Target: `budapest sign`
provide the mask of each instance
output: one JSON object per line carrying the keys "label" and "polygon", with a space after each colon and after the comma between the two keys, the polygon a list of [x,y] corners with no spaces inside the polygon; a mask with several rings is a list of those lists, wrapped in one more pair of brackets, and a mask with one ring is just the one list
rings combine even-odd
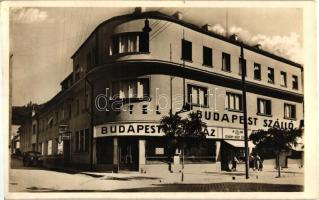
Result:
{"label": "budapest sign", "polygon": [[[165,134],[161,129],[158,123],[109,123],[100,125],[94,127],[94,137],[100,137],[119,136],[164,136]],[[206,135],[206,138],[220,138],[220,132],[217,127],[208,127],[204,130],[203,130]]]}

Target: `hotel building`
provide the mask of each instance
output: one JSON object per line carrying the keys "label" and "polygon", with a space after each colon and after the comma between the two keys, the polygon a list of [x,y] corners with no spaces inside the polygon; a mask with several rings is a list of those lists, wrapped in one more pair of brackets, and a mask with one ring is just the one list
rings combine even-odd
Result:
{"label": "hotel building", "polygon": [[[147,171],[168,169],[167,159],[165,155],[167,144],[164,134],[158,127],[160,121],[163,116],[178,112],[185,102],[191,105],[191,109],[199,114],[207,125],[207,140],[196,147],[186,148],[185,153],[186,170],[227,170],[232,155],[244,156],[241,63],[246,67],[246,76],[248,129],[249,134],[254,130],[278,127],[287,129],[298,128],[303,120],[303,69],[301,65],[263,50],[258,46],[250,46],[241,42],[236,36],[226,37],[212,32],[210,24],[200,27],[181,20],[182,13],[170,16],[157,12],[142,12],[137,9],[134,13],[111,18],[98,25],[72,56],[73,62],[73,71],[61,83],[61,91],[38,110],[29,122],[23,125],[21,136],[21,151],[33,150],[41,152],[45,158],[44,165],[77,168],[91,168],[95,170],[132,170]],[[178,151],[174,159],[174,167],[179,168]],[[240,59],[242,46],[245,60]],[[179,115],[185,117],[188,111]],[[249,144],[251,152],[254,145]]]}

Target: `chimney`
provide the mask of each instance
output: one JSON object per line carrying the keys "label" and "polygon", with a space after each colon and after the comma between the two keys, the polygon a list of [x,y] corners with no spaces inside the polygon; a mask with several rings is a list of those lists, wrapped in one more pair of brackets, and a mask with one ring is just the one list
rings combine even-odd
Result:
{"label": "chimney", "polygon": [[236,34],[232,34],[229,38],[232,40],[237,41],[239,40],[239,38]]}
{"label": "chimney", "polygon": [[141,13],[145,12],[145,8],[141,7],[136,7],[134,10],[133,14],[141,14]]}
{"label": "chimney", "polygon": [[179,20],[182,20],[183,16],[183,14],[181,12],[177,11],[177,12],[173,14],[173,18],[174,17]]}
{"label": "chimney", "polygon": [[253,46],[256,47],[254,48],[261,49],[261,44],[257,44]]}
{"label": "chimney", "polygon": [[212,25],[208,24],[206,24],[203,26],[201,27],[207,31],[213,32],[213,28]]}

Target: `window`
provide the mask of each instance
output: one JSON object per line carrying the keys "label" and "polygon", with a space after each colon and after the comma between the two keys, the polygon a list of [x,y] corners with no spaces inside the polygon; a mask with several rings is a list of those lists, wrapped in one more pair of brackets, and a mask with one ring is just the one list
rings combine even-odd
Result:
{"label": "window", "polygon": [[292,88],[297,90],[298,88],[298,77],[294,75],[292,77]]}
{"label": "window", "polygon": [[231,70],[231,63],[230,65],[231,61],[230,54],[224,53],[222,53],[222,69],[223,71],[227,71],[230,72]]}
{"label": "window", "polygon": [[80,78],[81,69],[78,63],[75,67],[75,81],[78,81]]}
{"label": "window", "polygon": [[254,79],[257,80],[261,80],[261,65],[257,63],[254,63]]}
{"label": "window", "polygon": [[36,134],[36,124],[33,124],[32,129],[32,133],[35,134]]}
{"label": "window", "polygon": [[284,118],[289,119],[296,119],[296,106],[291,104],[286,104],[285,102],[284,107]]}
{"label": "window", "polygon": [[227,92],[226,95],[227,100],[226,98],[227,103],[226,104],[227,110],[234,111],[242,111],[242,95],[240,94],[233,93]]}
{"label": "window", "polygon": [[208,106],[208,101],[207,88],[192,85],[188,85],[188,102],[193,105],[204,106]]}
{"label": "window", "polygon": [[262,115],[271,115],[272,111],[271,113],[271,101],[269,100],[263,99],[259,99],[258,97],[257,102],[257,114]]}
{"label": "window", "polygon": [[89,129],[84,129],[86,130],[81,130],[76,132],[75,137],[75,145],[76,149],[74,149],[78,152],[88,152],[89,150]]}
{"label": "window", "polygon": [[245,76],[247,76],[246,59],[243,59],[243,66],[242,64],[241,60],[242,62],[242,58],[239,58],[239,74],[242,75],[242,70],[244,65],[245,72]]}
{"label": "window", "polygon": [[64,120],[65,118],[65,114],[64,105],[62,105],[61,110],[61,119]]}
{"label": "window", "polygon": [[57,110],[55,113],[55,117],[56,119],[55,124],[58,124],[59,120],[59,112]]}
{"label": "window", "polygon": [[268,68],[268,82],[273,84],[274,82],[274,69],[269,67]]}
{"label": "window", "polygon": [[281,81],[281,86],[282,86],[286,87],[287,85],[287,79],[286,72],[281,71],[280,73]]}
{"label": "window", "polygon": [[142,79],[125,80],[115,81],[112,84],[112,90],[113,98],[121,98],[119,99],[128,98],[145,98],[149,97],[149,79],[145,78],[140,78]]}
{"label": "window", "polygon": [[90,51],[87,55],[86,59],[87,65],[87,70],[89,70],[92,66],[93,62],[92,64],[92,56]]}
{"label": "window", "polygon": [[52,155],[52,140],[48,140],[47,143],[47,155]]}
{"label": "window", "polygon": [[128,33],[116,35],[113,39],[113,45],[110,45],[109,49],[110,55],[121,53],[126,53],[139,52],[140,48],[139,49],[140,39],[140,34],[136,32],[137,33],[133,32],[132,33]]}
{"label": "window", "polygon": [[79,137],[79,132],[77,132],[79,131],[75,132],[75,151],[79,151],[79,141],[80,135]]}
{"label": "window", "polygon": [[76,115],[78,115],[80,111],[80,101],[78,98],[76,101]]}
{"label": "window", "polygon": [[51,117],[48,122],[49,126],[49,128],[52,128],[53,126],[53,117]]}
{"label": "window", "polygon": [[42,156],[43,154],[44,156],[43,152],[44,154],[42,147],[43,149],[42,144],[43,143],[39,143],[38,146],[38,152],[40,152]]}
{"label": "window", "polygon": [[83,103],[84,106],[85,111],[87,109],[89,109],[89,95],[87,94],[86,93],[84,99],[85,97],[84,101],[84,105]]}
{"label": "window", "polygon": [[89,151],[89,140],[90,142],[89,134],[89,129],[85,129],[85,135],[84,139],[85,137],[84,146],[84,151],[87,152]]}
{"label": "window", "polygon": [[68,118],[70,119],[72,116],[72,105],[70,104],[68,104]]}
{"label": "window", "polygon": [[84,151],[84,141],[85,137],[84,132],[83,130],[80,131],[79,146],[79,151],[82,152]]}
{"label": "window", "polygon": [[192,61],[192,44],[191,42],[184,39],[182,39],[182,59],[185,60]]}
{"label": "window", "polygon": [[203,50],[203,65],[210,66],[211,68],[212,64],[212,49],[208,47],[205,47],[204,45]]}

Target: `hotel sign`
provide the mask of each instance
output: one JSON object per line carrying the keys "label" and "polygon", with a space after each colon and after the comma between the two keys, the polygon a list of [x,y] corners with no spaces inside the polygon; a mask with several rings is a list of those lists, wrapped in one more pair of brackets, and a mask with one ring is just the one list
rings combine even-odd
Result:
{"label": "hotel sign", "polygon": [[[117,124],[109,123],[110,124],[106,124],[95,126],[94,129],[94,136],[95,138],[99,137],[120,136],[164,136],[165,134],[157,123],[115,123]],[[216,127],[207,127],[204,131],[205,135],[206,133],[206,138],[220,138],[219,129]]]}

